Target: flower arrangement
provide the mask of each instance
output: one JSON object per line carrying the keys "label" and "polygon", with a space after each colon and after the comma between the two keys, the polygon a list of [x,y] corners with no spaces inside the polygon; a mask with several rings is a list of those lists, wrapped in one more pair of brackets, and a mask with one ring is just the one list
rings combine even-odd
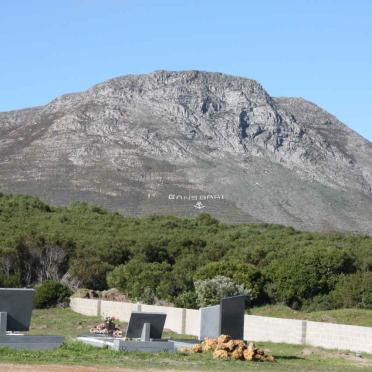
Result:
{"label": "flower arrangement", "polygon": [[113,316],[108,316],[104,318],[105,327],[109,336],[112,336],[114,331],[115,331],[116,327],[115,322],[117,318]]}
{"label": "flower arrangement", "polygon": [[114,316],[106,316],[103,322],[98,324],[94,328],[90,329],[90,333],[108,335],[106,336],[122,337],[123,332],[117,327],[116,326],[115,322],[116,320],[117,322],[118,318]]}

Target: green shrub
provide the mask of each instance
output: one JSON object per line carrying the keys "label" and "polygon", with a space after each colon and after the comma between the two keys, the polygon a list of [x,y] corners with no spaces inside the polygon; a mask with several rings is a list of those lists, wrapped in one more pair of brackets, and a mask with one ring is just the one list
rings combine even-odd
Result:
{"label": "green shrub", "polygon": [[71,266],[71,273],[77,281],[81,287],[97,290],[103,290],[108,289],[106,279],[107,273],[113,269],[113,266],[103,261],[99,258],[92,256],[87,255],[87,256],[78,258],[74,260]]}
{"label": "green shrub", "polygon": [[42,283],[35,288],[36,292],[35,294],[34,307],[37,308],[46,308],[56,306],[57,304],[65,302],[72,295],[72,291],[65,285],[56,281],[49,280]]}
{"label": "green shrub", "polygon": [[210,305],[216,305],[225,297],[237,295],[244,294],[250,299],[250,290],[245,289],[243,285],[238,285],[229,278],[222,276],[216,276],[215,278],[203,280],[199,280],[194,283],[197,300],[197,306],[204,307]]}
{"label": "green shrub", "polygon": [[136,253],[141,260],[142,261],[151,263],[154,262],[159,262],[159,263],[168,261],[169,258],[166,246],[163,246],[167,243],[165,242],[158,242],[154,243],[146,243],[142,246],[137,246],[136,249]]}
{"label": "green shrub", "polygon": [[171,266],[166,263],[147,263],[133,260],[127,264],[116,267],[113,271],[108,274],[107,279],[109,286],[117,288],[124,293],[128,294],[132,298],[148,303],[153,303],[155,299],[162,299],[167,300],[171,298],[174,293],[174,283],[171,276]]}
{"label": "green shrub", "polygon": [[198,220],[199,224],[209,226],[214,225],[218,225],[219,223],[220,222],[209,214],[207,213],[202,213],[197,217],[197,222]]}
{"label": "green shrub", "polygon": [[303,301],[302,306],[302,310],[307,312],[332,310],[336,308],[335,305],[334,301],[329,293],[324,295],[318,295],[309,299]]}
{"label": "green shrub", "polygon": [[180,294],[175,298],[174,303],[176,307],[189,308],[194,309],[198,307],[197,296],[195,292],[196,291],[188,291]]}
{"label": "green shrub", "polygon": [[330,294],[331,301],[335,309],[336,308],[351,308],[355,307],[359,308],[372,309],[372,272],[366,272],[362,273],[357,273],[349,275],[344,275],[340,276],[339,280],[334,290]]}
{"label": "green shrub", "polygon": [[300,308],[307,302],[316,296],[327,295],[336,285],[339,275],[343,273],[349,273],[355,271],[354,258],[345,251],[337,248],[314,248],[307,249],[303,252],[294,252],[287,257],[274,260],[267,266],[266,273],[271,280],[267,287],[269,294],[274,301],[285,303],[295,309]]}
{"label": "green shrub", "polygon": [[7,276],[3,275],[0,273],[0,287],[7,288],[13,288],[20,287],[21,285],[20,275],[15,274]]}
{"label": "green shrub", "polygon": [[234,283],[242,285],[250,291],[251,301],[253,305],[261,303],[266,297],[264,290],[265,283],[265,279],[260,270],[253,265],[244,263],[218,261],[220,262],[211,262],[199,268],[194,275],[194,280],[200,280],[211,279],[217,276],[224,276],[232,279]]}

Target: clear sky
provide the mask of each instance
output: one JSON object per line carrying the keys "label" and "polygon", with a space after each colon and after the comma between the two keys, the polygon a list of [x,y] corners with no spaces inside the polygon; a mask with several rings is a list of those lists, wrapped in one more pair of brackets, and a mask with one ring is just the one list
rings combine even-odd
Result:
{"label": "clear sky", "polygon": [[341,119],[345,123],[372,141],[372,1],[368,0],[54,0],[0,0],[0,111],[4,111],[43,104],[63,93],[83,90],[94,84],[109,78],[130,73],[144,73],[160,69],[178,70],[193,69],[223,72],[257,79],[272,96],[301,96],[318,104]]}

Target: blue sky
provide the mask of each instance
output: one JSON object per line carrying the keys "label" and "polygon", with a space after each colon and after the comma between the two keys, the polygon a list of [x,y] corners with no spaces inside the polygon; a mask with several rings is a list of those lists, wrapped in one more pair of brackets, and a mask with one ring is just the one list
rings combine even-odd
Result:
{"label": "blue sky", "polygon": [[318,104],[337,116],[351,127],[372,141],[372,34],[371,29],[372,1],[365,0],[133,0],[0,0],[0,112],[8,110],[44,104],[60,94],[83,90],[94,84],[109,78],[130,73],[144,73],[160,69],[178,70],[193,69],[224,72],[256,79],[274,96],[301,96]]}

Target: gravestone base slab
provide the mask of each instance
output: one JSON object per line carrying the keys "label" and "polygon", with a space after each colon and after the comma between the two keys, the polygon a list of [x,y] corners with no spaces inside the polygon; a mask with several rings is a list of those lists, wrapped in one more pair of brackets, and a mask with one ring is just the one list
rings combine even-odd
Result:
{"label": "gravestone base slab", "polygon": [[113,342],[113,349],[117,351],[140,352],[174,352],[174,342],[165,340],[151,341],[127,341],[118,339]]}
{"label": "gravestone base slab", "polygon": [[126,340],[118,338],[97,336],[99,337],[91,336],[82,336],[75,338],[79,341],[92,346],[100,348],[109,348],[113,350],[126,352],[174,352],[184,347],[190,347],[194,344],[198,342],[197,340],[152,340],[148,341],[132,340]]}
{"label": "gravestone base slab", "polygon": [[60,347],[64,341],[64,337],[60,336],[35,336],[13,335],[7,335],[5,336],[0,336],[0,347],[8,347],[13,349],[22,350],[51,350]]}

